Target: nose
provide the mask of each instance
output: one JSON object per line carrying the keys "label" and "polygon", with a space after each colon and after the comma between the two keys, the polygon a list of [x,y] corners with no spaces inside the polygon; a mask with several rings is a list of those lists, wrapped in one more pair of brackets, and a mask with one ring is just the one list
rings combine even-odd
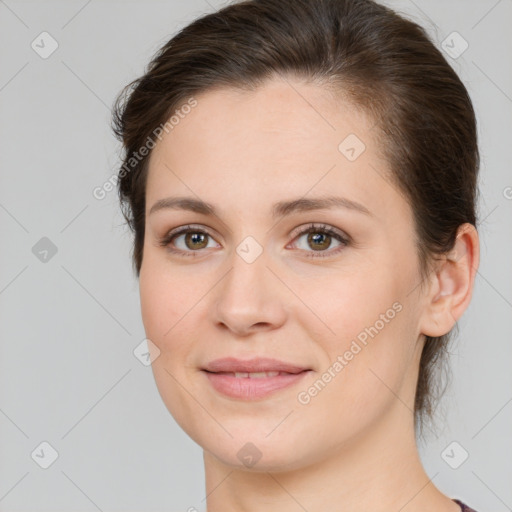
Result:
{"label": "nose", "polygon": [[287,311],[285,304],[290,302],[290,293],[277,276],[275,271],[269,267],[270,262],[266,255],[265,251],[253,261],[249,262],[234,251],[230,262],[231,266],[216,288],[216,292],[212,298],[215,302],[215,307],[211,309],[215,316],[213,321],[224,329],[228,329],[238,336],[247,336],[255,332],[279,328],[286,321]]}

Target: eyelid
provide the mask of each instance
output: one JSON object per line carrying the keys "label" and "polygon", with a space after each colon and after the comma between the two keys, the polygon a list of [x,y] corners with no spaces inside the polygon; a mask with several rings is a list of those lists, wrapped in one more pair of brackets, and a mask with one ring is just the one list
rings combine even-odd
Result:
{"label": "eyelid", "polygon": [[[353,242],[351,237],[344,232],[328,224],[321,222],[311,222],[295,228],[289,236],[292,237],[292,243],[298,238],[312,232],[322,232],[337,239],[340,242],[341,246],[335,249],[331,249],[324,251],[309,251],[299,250],[308,254],[307,257],[318,258],[325,258],[336,255],[346,246]],[[204,251],[204,249],[193,251],[192,250],[186,251],[179,249],[170,248],[169,246],[173,238],[192,232],[203,233],[216,241],[214,236],[210,232],[212,228],[194,224],[187,224],[178,227],[164,234],[158,241],[158,245],[166,247],[171,253],[186,256],[190,256],[201,255]],[[326,251],[326,256],[321,253]]]}
{"label": "eyelid", "polygon": [[294,229],[290,235],[294,240],[297,236],[301,236],[308,233],[309,230],[313,231],[314,230],[324,231],[334,235],[338,236],[342,239],[348,243],[350,241],[350,237],[347,234],[331,225],[321,222],[311,222],[304,225],[302,225]]}
{"label": "eyelid", "polygon": [[197,232],[202,232],[207,234],[213,238],[211,231],[215,231],[208,226],[206,226],[199,224],[186,224],[181,226],[180,226],[169,231],[165,233],[162,239],[168,239],[178,234],[182,234],[188,230],[197,230]]}
{"label": "eyelid", "polygon": [[[211,238],[215,239],[211,232],[213,229],[207,226],[196,224],[186,224],[173,229],[167,232],[161,237],[158,238],[158,245],[166,247],[171,243],[172,239],[185,234],[190,231],[193,232],[197,232],[205,234]],[[176,248],[175,250],[171,250],[171,252],[182,253],[184,252]],[[199,251],[184,251],[187,252],[201,252]]]}

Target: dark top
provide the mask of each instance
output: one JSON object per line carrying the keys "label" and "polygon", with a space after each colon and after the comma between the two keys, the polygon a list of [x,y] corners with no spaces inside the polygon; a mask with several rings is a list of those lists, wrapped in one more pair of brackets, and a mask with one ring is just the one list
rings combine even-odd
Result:
{"label": "dark top", "polygon": [[461,508],[461,512],[476,512],[476,511],[460,501],[461,500],[455,499],[452,500],[457,503]]}

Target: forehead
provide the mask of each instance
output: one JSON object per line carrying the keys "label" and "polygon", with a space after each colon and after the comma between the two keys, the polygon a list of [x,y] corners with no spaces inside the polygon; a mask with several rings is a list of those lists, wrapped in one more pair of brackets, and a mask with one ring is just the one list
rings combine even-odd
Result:
{"label": "forehead", "polygon": [[[309,161],[325,154],[339,156],[338,144],[349,134],[355,134],[369,147],[374,123],[361,110],[357,109],[342,96],[336,97],[329,90],[318,85],[279,79],[272,79],[253,91],[230,88],[219,88],[205,92],[195,97],[197,105],[188,115],[184,115],[170,133],[165,134],[159,150],[190,143],[192,138],[198,149],[208,149],[210,159],[229,156],[257,154],[259,160],[292,158],[299,159],[299,155],[307,155]],[[266,143],[266,152],[262,152],[261,143]],[[187,157],[194,158],[194,154]]]}
{"label": "forehead", "polygon": [[380,157],[375,138],[378,134],[371,119],[340,96],[336,97],[326,89],[313,84],[281,79],[271,81],[253,91],[225,88],[208,91],[195,97],[197,104],[187,115],[180,116],[180,121],[157,144],[151,154],[147,187],[147,212],[155,201],[167,195],[195,195],[208,202],[254,209],[263,213],[264,204],[307,195],[325,195],[339,192],[374,209],[389,208],[397,199],[397,193],[384,176],[387,172],[386,162]]}

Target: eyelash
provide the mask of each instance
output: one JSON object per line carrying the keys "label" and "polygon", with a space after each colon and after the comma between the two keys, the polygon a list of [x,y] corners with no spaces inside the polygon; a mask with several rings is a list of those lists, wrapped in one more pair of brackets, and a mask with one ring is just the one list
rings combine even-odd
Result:
{"label": "eyelash", "polygon": [[[337,231],[325,224],[311,223],[304,229],[295,235],[294,240],[306,234],[313,233],[320,233],[330,235],[342,244],[336,250],[332,251],[305,251],[308,253],[307,257],[318,258],[326,258],[338,254],[344,247],[348,245],[350,241],[348,237],[343,236]],[[190,225],[188,225],[168,233],[158,240],[158,245],[165,247],[172,253],[188,257],[196,257],[196,254],[202,250],[191,251],[193,250],[184,251],[179,249],[174,249],[170,247],[170,243],[177,237],[183,234],[194,233],[201,233],[213,238],[206,230]],[[322,253],[327,252],[327,256],[314,253]]]}

